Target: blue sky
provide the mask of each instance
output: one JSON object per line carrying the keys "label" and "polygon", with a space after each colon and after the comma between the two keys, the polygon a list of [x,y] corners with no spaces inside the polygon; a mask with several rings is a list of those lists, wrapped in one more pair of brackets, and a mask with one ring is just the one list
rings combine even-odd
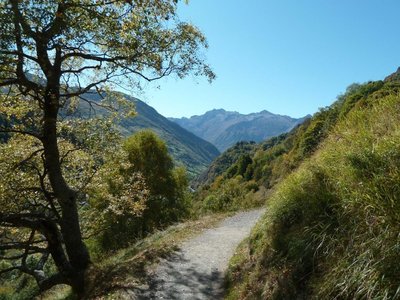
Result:
{"label": "blue sky", "polygon": [[180,19],[196,24],[207,37],[210,47],[204,54],[217,75],[217,79],[210,85],[205,79],[189,77],[183,80],[171,78],[161,80],[148,86],[143,94],[138,96],[165,116],[176,117],[198,115],[214,108],[222,108],[243,113],[257,112],[265,109],[272,112],[297,117],[316,112],[318,108],[330,105],[341,92],[351,83],[382,79],[396,70],[400,63],[400,43],[399,26],[400,0],[255,0],[251,1],[227,0],[190,0],[189,5],[181,4],[179,10]]}

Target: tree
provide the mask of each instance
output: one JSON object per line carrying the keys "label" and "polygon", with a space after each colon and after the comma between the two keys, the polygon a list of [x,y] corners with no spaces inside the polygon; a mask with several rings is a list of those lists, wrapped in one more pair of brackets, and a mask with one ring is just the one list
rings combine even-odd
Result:
{"label": "tree", "polygon": [[[8,258],[21,261],[2,271],[17,270],[32,275],[37,281],[42,291],[60,283],[70,284],[79,295],[84,289],[84,273],[90,263],[90,257],[83,240],[80,226],[78,205],[84,197],[79,189],[74,188],[66,174],[63,164],[78,145],[72,143],[71,149],[64,152],[60,151],[61,142],[65,142],[61,119],[67,115],[67,108],[73,107],[78,102],[86,102],[92,108],[98,106],[114,106],[119,99],[106,97],[101,102],[92,100],[95,92],[103,98],[110,87],[121,85],[140,88],[142,81],[151,81],[173,74],[183,77],[192,72],[196,75],[206,75],[211,81],[215,75],[197,54],[203,47],[207,47],[205,38],[194,26],[180,22],[176,15],[177,0],[120,1],[76,0],[55,1],[3,0],[0,5],[0,87],[4,93],[1,97],[1,113],[8,125],[0,127],[0,132],[28,137],[32,141],[27,152],[16,165],[20,168],[34,160],[37,173],[36,195],[23,190],[15,196],[29,204],[8,210],[2,208],[0,214],[1,235],[0,240],[2,250],[23,251]],[[28,257],[36,252],[49,253],[59,272],[46,279],[40,270],[30,269],[26,263]],[[30,231],[19,240],[11,238],[15,228]],[[9,193],[1,193],[0,200],[2,204],[14,202]]]}
{"label": "tree", "polygon": [[87,207],[82,214],[82,218],[87,225],[84,228],[90,237],[89,241],[93,254],[103,254],[108,251],[118,249],[131,243],[139,236],[140,222],[144,216],[144,211],[150,209],[148,204],[149,194],[145,179],[142,173],[134,170],[134,165],[128,160],[128,156],[121,146],[110,155],[104,156],[105,163],[100,166],[96,177],[92,180],[88,186],[88,193],[90,196]]}
{"label": "tree", "polygon": [[128,156],[128,159],[132,166],[129,173],[142,173],[149,191],[149,197],[147,200],[147,206],[140,219],[140,228],[141,234],[145,234],[153,230],[177,221],[186,214],[188,209],[186,201],[185,192],[188,188],[185,171],[180,168],[175,168],[171,157],[168,152],[166,144],[156,134],[149,130],[145,130],[137,133],[128,138],[124,144],[124,148]]}
{"label": "tree", "polygon": [[[91,226],[91,232],[99,232],[92,238],[91,247],[101,253],[127,246],[135,239],[142,238],[156,229],[160,229],[187,216],[189,212],[190,204],[188,196],[188,185],[185,168],[175,167],[172,159],[168,152],[166,145],[155,133],[149,130],[145,130],[136,133],[124,141],[122,149],[105,158],[107,162],[101,167],[96,178],[91,182],[89,189],[91,196],[88,203],[91,208],[87,213],[87,219]],[[130,199],[127,204],[120,200],[126,198]],[[127,185],[132,189],[123,189]],[[130,208],[129,203],[136,207]],[[128,191],[128,197],[125,196]]]}

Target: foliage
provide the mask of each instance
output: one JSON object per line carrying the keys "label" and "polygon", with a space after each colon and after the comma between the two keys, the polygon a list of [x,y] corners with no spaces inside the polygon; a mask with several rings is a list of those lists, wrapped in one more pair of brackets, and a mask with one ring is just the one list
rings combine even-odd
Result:
{"label": "foliage", "polygon": [[239,175],[244,176],[246,173],[246,178],[250,179],[251,175],[249,171],[248,170],[249,165],[251,165],[252,161],[251,156],[247,153],[245,154],[240,156],[236,164],[235,163],[232,167],[227,170],[227,177],[231,177]]}
{"label": "foliage", "polygon": [[166,224],[177,221],[188,213],[188,206],[186,193],[188,184],[184,168],[174,168],[172,159],[169,154],[165,143],[150,131],[140,131],[126,140],[124,147],[129,160],[132,165],[132,171],[141,172],[144,176],[151,196],[147,204],[147,208],[144,213],[145,222],[142,230],[145,232]]}
{"label": "foliage", "polygon": [[236,176],[226,180],[222,177],[218,177],[211,187],[207,191],[207,195],[200,203],[200,209],[204,211],[220,212],[221,211],[232,211],[240,209],[247,209],[258,206],[264,203],[265,199],[265,188],[260,188],[256,182],[252,181],[243,182],[243,178],[240,174]]}
{"label": "foliage", "polygon": [[[107,163],[100,169],[98,178],[92,182],[91,198],[89,202],[92,208],[87,212],[91,217],[90,221],[93,232],[99,232],[94,238],[96,242],[91,248],[99,254],[105,251],[114,250],[126,246],[139,238],[143,237],[157,229],[160,229],[179,220],[188,215],[190,207],[187,191],[187,184],[186,173],[184,169],[174,167],[172,159],[168,153],[165,143],[150,131],[141,131],[128,138],[124,143],[123,148],[120,152],[114,153],[107,159]],[[100,249],[93,248],[97,244]]]}
{"label": "foliage", "polygon": [[213,163],[209,166],[208,170],[191,182],[194,187],[206,186],[212,183],[217,177],[221,175],[225,172],[242,156],[252,152],[256,145],[256,142],[238,142],[232,147],[227,150],[214,160]]}
{"label": "foliage", "polygon": [[[1,265],[2,273],[9,269],[10,273],[3,273],[1,282],[13,279],[17,284],[21,267],[23,272],[29,272],[34,269],[39,278],[51,278],[57,274],[56,269],[56,263],[49,254],[47,238],[51,235],[44,229],[44,235],[39,223],[35,223],[35,218],[47,225],[60,222],[61,208],[54,198],[49,180],[46,176],[46,169],[43,164],[44,154],[43,146],[36,138],[31,136],[13,135],[6,143],[0,144],[0,170],[5,176],[0,177],[0,200],[2,204],[1,214],[3,218],[0,233],[1,238],[0,251],[1,259],[8,263]],[[60,137],[59,142],[62,171],[65,179],[72,188],[80,192],[79,203],[80,212],[86,207],[86,197],[89,193],[88,185],[93,178],[97,178],[97,171],[102,162],[102,158],[108,151],[115,152],[114,146],[110,147],[108,143],[115,145],[119,137],[109,128],[110,122],[106,120],[102,121],[93,119],[88,121],[78,120],[68,120],[59,124],[60,136],[70,137],[71,128],[74,128],[74,143]],[[38,230],[15,226],[12,222],[19,219],[21,215],[25,217],[21,221],[32,222],[32,226]],[[87,219],[82,218],[81,222],[85,235],[88,231]],[[21,285],[21,295],[28,292],[25,285]],[[35,292],[39,289],[30,288]],[[29,252],[24,248],[29,246]],[[32,282],[28,280],[30,287]],[[128,206],[122,209],[127,210]],[[122,202],[118,200],[122,207]]]}
{"label": "foliage", "polygon": [[[400,112],[399,107],[400,99],[395,91],[394,95],[383,96],[372,93],[359,102],[345,115],[339,109],[340,120],[331,130],[324,142],[319,145],[319,150],[296,171],[279,184],[276,191],[269,200],[267,213],[255,230],[247,246],[250,253],[231,268],[230,277],[232,287],[231,298],[250,299],[258,298],[279,299],[303,298],[310,299],[396,299],[400,296],[398,259],[400,214],[399,183],[400,175],[399,162]],[[360,91],[372,89],[377,84],[367,84]],[[382,88],[387,92],[391,89],[386,85]]]}
{"label": "foliage", "polygon": [[89,242],[91,253],[98,255],[107,250],[115,248],[128,241],[133,241],[135,236],[131,232],[137,228],[127,231],[127,224],[131,224],[138,217],[142,215],[147,206],[146,206],[149,194],[145,181],[141,173],[131,171],[132,166],[127,159],[125,154],[120,150],[113,153],[113,155],[105,158],[107,161],[99,169],[96,177],[91,182],[88,188],[89,197],[88,202],[89,206],[84,209],[82,213],[86,228],[87,236],[90,237]]}

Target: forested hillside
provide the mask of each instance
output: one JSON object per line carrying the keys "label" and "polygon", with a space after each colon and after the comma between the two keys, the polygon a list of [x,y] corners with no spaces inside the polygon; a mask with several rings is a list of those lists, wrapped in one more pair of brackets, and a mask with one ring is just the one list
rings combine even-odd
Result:
{"label": "forested hillside", "polygon": [[[351,85],[330,107],[322,109],[310,119],[287,134],[269,140],[258,145],[239,157],[233,165],[227,169],[209,185],[203,186],[199,193],[204,199],[200,207],[207,210],[235,209],[260,203],[256,193],[263,188],[268,212],[255,229],[248,242],[243,244],[232,262],[228,278],[230,284],[229,299],[358,299],[397,299],[400,295],[398,257],[400,221],[399,193],[400,165],[399,156],[400,146],[399,71],[382,81]],[[237,187],[234,192],[227,193],[234,183]]]}
{"label": "forested hillside", "polygon": [[210,184],[214,181],[217,176],[221,175],[233,164],[238,160],[240,156],[244,154],[249,155],[253,150],[257,148],[257,144],[254,142],[239,142],[224,152],[215,159],[209,166],[206,171],[205,171],[193,180],[192,181],[192,185],[197,188],[197,187]]}

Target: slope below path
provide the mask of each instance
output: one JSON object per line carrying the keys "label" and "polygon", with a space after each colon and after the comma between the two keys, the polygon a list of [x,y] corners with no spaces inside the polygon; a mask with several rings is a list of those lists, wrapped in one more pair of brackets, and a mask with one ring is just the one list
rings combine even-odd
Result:
{"label": "slope below path", "polygon": [[229,260],[233,255],[236,248],[241,241],[249,234],[251,229],[255,224],[263,212],[263,209],[259,209],[240,213],[226,219],[215,228],[206,230],[201,234],[185,242],[180,246],[180,250],[176,252],[168,258],[161,261],[158,266],[154,269],[150,286],[139,294],[137,299],[169,299],[167,300],[182,299],[200,300],[207,299],[219,299],[223,297],[223,281],[224,273],[227,269]]}

